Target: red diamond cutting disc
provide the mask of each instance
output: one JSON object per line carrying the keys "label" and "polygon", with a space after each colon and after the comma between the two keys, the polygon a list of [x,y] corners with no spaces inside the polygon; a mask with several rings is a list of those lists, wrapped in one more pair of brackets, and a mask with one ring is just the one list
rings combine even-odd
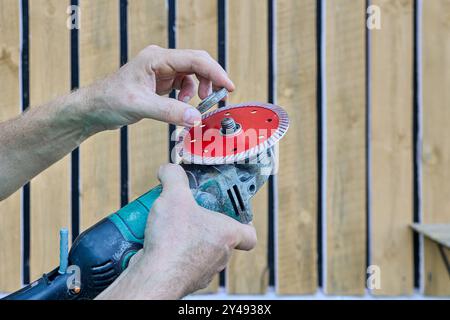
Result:
{"label": "red diamond cutting disc", "polygon": [[177,145],[178,151],[184,162],[199,164],[227,164],[236,163],[254,158],[259,154],[275,145],[284,135],[288,129],[289,121],[287,114],[281,107],[272,104],[254,103],[247,103],[238,105],[231,105],[204,115],[200,126],[185,129],[181,135],[181,139]]}

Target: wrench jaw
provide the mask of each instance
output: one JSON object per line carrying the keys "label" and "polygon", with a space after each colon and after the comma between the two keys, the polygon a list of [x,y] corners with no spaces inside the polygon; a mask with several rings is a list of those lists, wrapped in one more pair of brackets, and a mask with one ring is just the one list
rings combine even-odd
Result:
{"label": "wrench jaw", "polygon": [[205,99],[199,104],[197,108],[201,114],[208,112],[211,108],[217,104],[228,95],[228,91],[224,88],[220,89],[220,90],[213,93]]}

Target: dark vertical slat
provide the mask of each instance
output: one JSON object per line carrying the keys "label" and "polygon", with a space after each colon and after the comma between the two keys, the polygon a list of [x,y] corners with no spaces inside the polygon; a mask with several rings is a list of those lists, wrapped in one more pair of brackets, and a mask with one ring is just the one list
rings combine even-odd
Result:
{"label": "dark vertical slat", "polygon": [[[268,257],[269,279],[269,286],[275,286],[275,245],[274,241],[275,235],[275,216],[277,208],[276,200],[276,195],[277,179],[275,174],[269,177],[268,186]],[[274,35],[275,13],[275,0],[268,0],[268,79],[268,103],[275,103],[275,68]]]}
{"label": "dark vertical slat", "polygon": [[[226,35],[227,37],[226,30],[226,18],[227,20],[226,13],[226,0],[218,0],[218,61],[221,66],[226,70],[227,66],[226,45],[227,47]],[[226,271],[224,270],[220,274],[219,285],[223,288],[226,284]],[[218,107],[225,107],[225,102],[221,101]]]}
{"label": "dark vertical slat", "polygon": [[[28,0],[22,0],[21,4],[22,14],[22,47],[21,54],[22,100],[22,110],[25,111],[29,108],[29,18],[28,9],[29,7]],[[30,255],[30,185],[28,182],[23,188],[22,203],[22,218],[23,230],[22,228],[23,236],[22,242],[23,258],[22,275],[24,284],[29,284],[30,280],[30,267],[29,265]]]}
{"label": "dark vertical slat", "polygon": [[[226,25],[227,17],[227,0],[217,0],[218,2],[218,58],[218,62],[226,71],[227,67],[227,29]],[[219,103],[219,107],[223,107],[227,104],[222,101]]]}
{"label": "dark vertical slat", "polygon": [[322,231],[323,215],[324,211],[323,204],[323,192],[322,194],[323,186],[323,151],[322,149],[324,144],[323,137],[323,116],[322,105],[323,101],[322,97],[323,93],[322,89],[323,85],[322,73],[323,71],[322,50],[323,50],[322,45],[323,38],[322,29],[322,22],[324,18],[322,11],[322,0],[317,0],[317,26],[316,24],[317,32],[317,110],[317,148],[318,170],[318,181],[317,188],[318,201],[317,228],[317,258],[318,286],[323,287],[323,243],[322,239],[323,235]]}
{"label": "dark vertical slat", "polygon": [[[366,72],[366,81],[365,100],[366,106],[366,130],[365,134],[366,144],[366,211],[366,269],[370,264],[370,212],[370,146],[370,112],[371,114],[370,105],[370,71],[370,34],[367,28],[365,28],[365,39],[366,61],[366,66],[365,64]],[[367,9],[370,4],[371,0],[365,0]],[[366,274],[366,279],[370,275]],[[366,22],[368,16],[366,14]]]}
{"label": "dark vertical slat", "polygon": [[[79,148],[76,148],[71,155],[71,223],[72,229],[71,231],[72,237],[73,242],[79,234],[80,226],[80,187],[79,180],[80,176],[79,165]],[[75,90],[79,88],[79,50],[78,46],[79,42],[79,34],[77,28],[73,28],[71,31],[71,89]],[[77,0],[71,0],[71,6],[79,6],[79,1]]]}
{"label": "dark vertical slat", "polygon": [[[168,12],[169,10],[168,19],[168,40],[169,48],[176,48],[176,0],[168,0]],[[175,146],[175,141],[172,141],[172,134],[177,129],[175,125],[170,124],[169,127],[169,158],[172,163],[172,159],[171,152]],[[176,98],[176,94],[175,90],[170,93],[170,98]]]}
{"label": "dark vertical slat", "polygon": [[[121,176],[120,174],[121,198],[121,206],[128,204],[129,198],[128,168],[128,130],[127,126],[123,126],[120,131],[120,147],[121,153],[120,158]],[[127,63],[128,59],[127,16],[128,0],[120,0],[120,64],[121,66]]]}
{"label": "dark vertical slat", "polygon": [[226,46],[226,20],[227,16],[226,9],[226,0],[218,0],[218,61],[223,68],[226,69],[227,65]]}
{"label": "dark vertical slat", "polygon": [[[419,90],[420,86],[419,63],[419,53],[420,49],[419,36],[419,0],[414,0],[413,29],[414,38],[413,43],[414,49],[413,56],[413,134],[413,203],[413,219],[414,223],[420,223],[420,209],[421,205],[420,200],[420,148],[420,138],[419,134],[421,129],[420,126],[420,101]],[[414,232],[413,237],[413,241],[414,277],[414,288],[420,288],[420,249],[419,234]]]}

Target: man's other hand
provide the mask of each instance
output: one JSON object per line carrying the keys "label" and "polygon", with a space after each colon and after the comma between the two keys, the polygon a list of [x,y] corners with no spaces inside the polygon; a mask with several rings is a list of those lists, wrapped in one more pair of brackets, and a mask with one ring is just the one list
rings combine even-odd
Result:
{"label": "man's other hand", "polygon": [[[149,118],[183,126],[192,126],[201,120],[201,116],[197,109],[186,103],[196,94],[202,99],[206,98],[214,89],[225,88],[230,92],[234,90],[234,85],[222,67],[205,51],[189,50],[166,49],[156,46],[149,46],[143,50],[132,60],[122,67],[119,71],[87,88],[87,96],[88,102],[83,112],[89,125],[96,131],[114,129],[137,122],[145,118]],[[178,99],[172,99],[165,96],[174,89],[179,91]],[[194,75],[199,81],[198,90]]]}
{"label": "man's other hand", "polygon": [[159,172],[159,178],[163,186],[163,192],[152,207],[147,224],[144,247],[132,260],[129,267],[99,298],[126,299],[177,299],[206,287],[215,275],[226,267],[233,249],[250,250],[256,246],[256,232],[253,226],[242,224],[222,214],[210,211],[199,206],[195,201],[190,190],[187,177],[183,169],[177,165],[167,165],[162,167]]}

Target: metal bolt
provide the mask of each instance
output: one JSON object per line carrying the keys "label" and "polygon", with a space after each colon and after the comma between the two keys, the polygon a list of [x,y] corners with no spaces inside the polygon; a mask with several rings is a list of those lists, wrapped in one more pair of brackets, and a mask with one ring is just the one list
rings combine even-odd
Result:
{"label": "metal bolt", "polygon": [[239,128],[234,119],[230,117],[227,117],[222,119],[221,124],[222,129],[222,133],[227,134],[231,134],[235,133],[238,129]]}

